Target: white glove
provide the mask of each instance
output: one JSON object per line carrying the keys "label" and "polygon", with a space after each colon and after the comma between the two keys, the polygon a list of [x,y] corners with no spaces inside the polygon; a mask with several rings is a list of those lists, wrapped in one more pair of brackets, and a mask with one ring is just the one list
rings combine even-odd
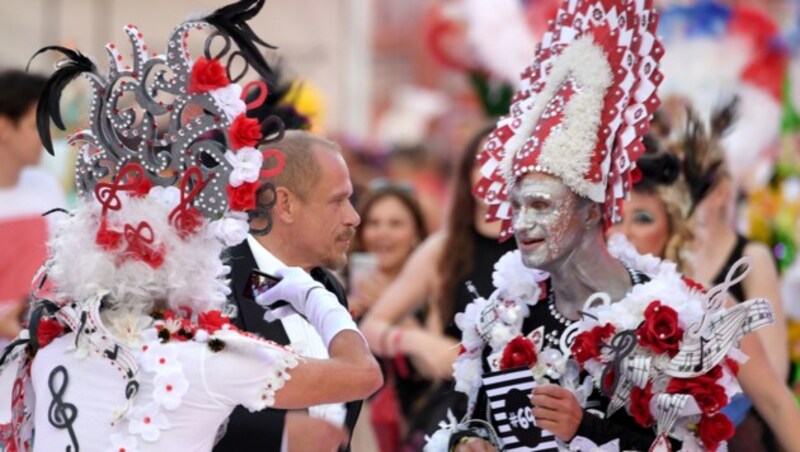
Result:
{"label": "white glove", "polygon": [[[277,270],[276,275],[282,280],[273,287],[258,295],[255,300],[258,304],[267,309],[276,308],[280,308],[275,304],[280,301],[288,302],[295,311],[302,315],[306,315],[306,305],[310,291],[321,290],[327,292],[322,284],[316,281],[305,271],[298,267],[288,267]],[[330,294],[334,299],[334,295]]]}
{"label": "white glove", "polygon": [[[280,282],[256,297],[256,302],[267,309],[265,320],[270,321],[283,317],[288,314],[288,309],[292,309],[305,317],[320,335],[327,349],[334,337],[343,330],[352,330],[360,333],[350,314],[339,302],[334,294],[326,290],[322,284],[316,281],[302,269],[295,267],[280,269],[275,276],[282,278]],[[287,301],[290,306],[275,306],[280,301]]]}

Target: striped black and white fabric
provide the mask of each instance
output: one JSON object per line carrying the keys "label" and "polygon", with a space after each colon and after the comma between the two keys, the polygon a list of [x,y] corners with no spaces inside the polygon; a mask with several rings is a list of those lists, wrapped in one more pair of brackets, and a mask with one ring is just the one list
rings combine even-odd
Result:
{"label": "striped black and white fabric", "polygon": [[504,446],[503,450],[508,452],[537,451],[558,451],[556,437],[550,432],[539,428],[535,425],[530,398],[531,391],[537,385],[529,368],[518,368],[486,374],[483,379],[483,383],[488,399],[491,422]]}

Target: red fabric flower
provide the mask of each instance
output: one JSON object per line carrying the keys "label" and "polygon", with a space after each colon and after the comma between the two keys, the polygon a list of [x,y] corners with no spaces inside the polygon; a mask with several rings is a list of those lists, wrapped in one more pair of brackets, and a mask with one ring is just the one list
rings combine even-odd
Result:
{"label": "red fabric flower", "polygon": [[467,352],[467,349],[462,345],[464,344],[459,344],[459,349],[458,354],[459,356]]}
{"label": "red fabric flower", "polygon": [[599,357],[602,343],[612,337],[616,331],[613,325],[606,323],[603,327],[599,326],[595,327],[591,330],[580,333],[575,339],[571,347],[572,353],[578,363],[582,365],[589,359],[593,359]]}
{"label": "red fabric flower", "polygon": [[230,82],[227,75],[225,67],[216,59],[206,59],[204,56],[197,59],[192,68],[188,93],[192,94],[201,93],[228,86]]}
{"label": "red fabric flower", "polygon": [[131,193],[131,196],[138,197],[138,198],[145,197],[149,192],[153,186],[152,182],[148,178],[143,178],[140,182]]}
{"label": "red fabric flower", "polygon": [[720,443],[731,438],[735,432],[733,424],[725,414],[721,413],[717,413],[710,416],[704,416],[701,420],[698,426],[698,434],[702,442],[707,449],[712,452],[716,450]]}
{"label": "red fabric flower", "polygon": [[201,313],[198,317],[198,327],[206,331],[210,334],[212,334],[226,325],[230,325],[230,318],[223,315],[220,310],[212,310]]}
{"label": "red fabric flower", "polygon": [[722,368],[718,365],[705,374],[700,376],[688,379],[673,378],[670,382],[667,388],[667,393],[676,393],[689,394],[693,396],[698,405],[705,414],[712,414],[717,412],[723,408],[728,404],[728,397],[723,387],[716,383],[723,375]]}
{"label": "red fabric flower", "polygon": [[648,347],[657,354],[668,353],[671,358],[678,353],[681,341],[683,337],[683,331],[678,324],[678,315],[676,311],[670,307],[662,305],[660,301],[655,301],[650,303],[645,312],[645,321],[637,330],[638,341],[640,345]]}
{"label": "red fabric flower", "polygon": [[256,182],[247,182],[243,183],[238,187],[234,187],[229,185],[226,187],[230,209],[238,211],[245,211],[254,209],[256,207],[257,197],[256,195],[259,184],[257,180]]}
{"label": "red fabric flower", "polygon": [[630,398],[631,396],[630,412],[636,422],[643,427],[651,427],[655,421],[650,410],[650,402],[653,396],[652,389],[652,383],[650,381],[643,390],[636,385],[631,391]]}
{"label": "red fabric flower", "polygon": [[95,243],[108,252],[117,249],[121,245],[122,237],[122,233],[108,229],[105,223],[102,223],[96,235]]}
{"label": "red fabric flower", "polygon": [[255,119],[246,117],[244,114],[239,114],[234,120],[228,130],[229,139],[232,150],[237,150],[243,147],[255,147],[262,138],[261,128],[259,122]]}
{"label": "red fabric flower", "polygon": [[683,282],[687,285],[690,290],[699,291],[697,292],[705,293],[707,292],[704,286],[690,278],[686,277],[683,277]]}
{"label": "red fabric flower", "polygon": [[538,359],[533,342],[529,339],[525,337],[517,336],[508,343],[504,349],[500,363],[500,370],[505,370],[520,367],[531,367],[535,365]]}
{"label": "red fabric flower", "polygon": [[60,322],[54,318],[42,318],[39,323],[36,335],[36,338],[40,348],[43,348],[56,338],[64,334],[64,328]]}

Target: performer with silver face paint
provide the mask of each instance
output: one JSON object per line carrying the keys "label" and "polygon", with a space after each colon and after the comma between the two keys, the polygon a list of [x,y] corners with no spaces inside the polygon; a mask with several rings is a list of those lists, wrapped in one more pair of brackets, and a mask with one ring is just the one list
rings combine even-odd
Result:
{"label": "performer with silver face paint", "polygon": [[[602,2],[574,4],[567,0],[557,14],[558,20],[545,37],[532,65],[523,72],[521,89],[515,97],[509,115],[501,119],[479,158],[483,176],[474,189],[490,206],[490,218],[503,221],[501,240],[515,236],[519,249],[498,261],[493,278],[497,290],[488,301],[479,298],[455,319],[463,334],[463,352],[454,366],[456,389],[469,395],[472,420],[447,426],[431,437],[426,450],[482,451],[505,447],[553,451],[573,440],[572,446],[581,448],[612,443],[623,449],[648,449],[655,439],[652,430],[638,426],[624,410],[605,420],[583,410],[603,408],[609,401],[592,388],[588,378],[581,384],[573,368],[574,391],[552,384],[537,384],[524,410],[499,414],[512,422],[499,427],[493,415],[507,408],[511,402],[492,399],[499,389],[484,390],[489,373],[538,361],[561,371],[570,355],[569,345],[584,301],[595,292],[604,291],[613,301],[623,298],[632,285],[646,280],[646,275],[624,266],[607,251],[602,231],[619,213],[619,204],[630,185],[631,162],[640,154],[641,141],[650,113],[659,105],[655,90],[661,78],[656,66],[663,50],[653,34],[657,20],[650,1],[630,3],[620,12]],[[531,428],[519,430],[525,412]],[[530,361],[515,361],[520,355],[537,357]],[[515,344],[527,341],[531,346],[514,349]],[[530,394],[530,386],[519,386]],[[573,441],[579,436],[589,442]]]}
{"label": "performer with silver face paint", "polygon": [[[501,241],[515,236],[519,249],[500,258],[492,275],[495,290],[487,300],[480,296],[454,319],[462,334],[460,355],[454,364],[455,389],[469,396],[468,414],[465,420],[448,419],[428,441],[425,451],[560,450],[717,450],[733,433],[733,425],[720,411],[740,389],[735,376],[743,355],[737,345],[744,335],[771,322],[774,317],[766,300],[750,300],[729,310],[722,307],[727,290],[744,276],[735,276],[740,266],[746,270],[747,263],[737,263],[725,283],[708,291],[678,274],[673,263],[641,255],[621,237],[605,241],[604,230],[620,218],[622,203],[640,174],[635,163],[644,150],[642,138],[660,101],[655,90],[663,79],[657,67],[664,50],[655,35],[658,19],[651,0],[611,1],[564,0],[531,65],[525,71],[507,117],[501,118],[478,158],[482,177],[473,190],[490,205],[488,219],[502,221]],[[753,362],[764,363],[763,351],[747,348]]]}

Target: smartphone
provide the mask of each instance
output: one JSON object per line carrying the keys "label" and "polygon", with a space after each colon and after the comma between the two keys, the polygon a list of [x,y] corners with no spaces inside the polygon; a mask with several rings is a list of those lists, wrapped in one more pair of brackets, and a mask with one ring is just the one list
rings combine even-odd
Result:
{"label": "smartphone", "polygon": [[258,270],[259,269],[252,269],[248,282],[243,289],[242,296],[251,300],[255,300],[258,295],[275,286],[281,281],[281,278],[269,274]]}
{"label": "smartphone", "polygon": [[377,257],[373,253],[361,252],[350,253],[348,260],[348,287],[352,290],[358,280],[364,278],[368,278],[377,269],[378,265]]}

